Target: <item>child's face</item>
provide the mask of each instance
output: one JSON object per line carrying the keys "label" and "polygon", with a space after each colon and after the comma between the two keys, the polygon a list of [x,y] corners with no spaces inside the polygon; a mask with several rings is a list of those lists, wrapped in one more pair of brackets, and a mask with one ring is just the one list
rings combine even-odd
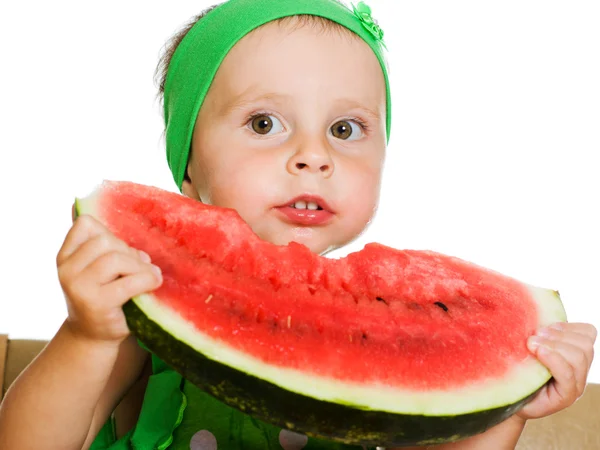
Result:
{"label": "child's face", "polygon": [[[334,31],[323,31],[307,25],[293,30],[287,25],[271,22],[251,33],[237,43],[224,60],[206,97],[196,122],[187,174],[190,179],[182,187],[184,194],[210,204],[236,209],[241,216],[262,239],[281,245],[294,241],[304,244],[318,254],[353,241],[366,227],[377,207],[386,142],[386,123],[385,82],[378,60],[366,43],[359,38]],[[319,210],[303,209],[302,200],[312,209],[318,203]],[[367,126],[366,130],[361,129],[361,122]]]}

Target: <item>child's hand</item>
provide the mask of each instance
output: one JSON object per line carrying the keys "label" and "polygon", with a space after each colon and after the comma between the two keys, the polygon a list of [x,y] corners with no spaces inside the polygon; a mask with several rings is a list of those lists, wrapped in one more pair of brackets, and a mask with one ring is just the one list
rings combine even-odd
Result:
{"label": "child's hand", "polygon": [[66,297],[68,312],[67,324],[76,336],[98,341],[109,341],[120,343],[130,334],[121,308],[131,297],[156,289],[162,282],[159,269],[151,264],[148,255],[130,247],[124,241],[117,239],[107,228],[90,216],[84,215],[76,218],[57,256],[58,277]]}
{"label": "child's hand", "polygon": [[536,397],[515,415],[525,420],[544,417],[569,407],[583,394],[587,381],[587,376],[591,366],[594,351],[593,347],[597,336],[597,331],[593,325],[582,323],[557,323],[546,329],[547,334],[539,333],[528,341],[529,348],[532,352],[551,372],[553,379],[543,387]]}

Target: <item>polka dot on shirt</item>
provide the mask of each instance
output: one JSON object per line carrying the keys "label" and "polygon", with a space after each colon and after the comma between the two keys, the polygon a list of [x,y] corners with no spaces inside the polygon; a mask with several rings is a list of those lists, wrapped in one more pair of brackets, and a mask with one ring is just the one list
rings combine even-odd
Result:
{"label": "polka dot on shirt", "polygon": [[[301,450],[308,444],[308,437],[304,435],[286,430],[282,430],[279,434],[279,442],[283,450]],[[190,443],[190,450],[217,450],[218,448],[216,437],[209,430],[200,430],[192,436]]]}
{"label": "polka dot on shirt", "polygon": [[279,434],[279,442],[284,450],[301,450],[307,445],[308,441],[308,437],[305,435],[289,431],[290,430],[282,430]]}
{"label": "polka dot on shirt", "polygon": [[210,431],[206,430],[200,430],[192,436],[190,443],[190,450],[217,450],[217,442],[216,438]]}

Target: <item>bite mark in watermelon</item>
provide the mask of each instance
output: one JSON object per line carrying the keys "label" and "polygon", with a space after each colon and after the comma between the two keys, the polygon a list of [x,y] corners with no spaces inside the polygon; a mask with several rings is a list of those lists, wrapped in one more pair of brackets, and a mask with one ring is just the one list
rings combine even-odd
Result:
{"label": "bite mark in watermelon", "polygon": [[155,291],[135,298],[123,307],[131,330],[156,354],[204,390],[228,404],[268,422],[319,437],[365,445],[423,445],[460,439],[483,431],[512,415],[550,379],[549,371],[527,352],[526,340],[537,329],[566,318],[558,292],[529,285],[465,261],[430,251],[397,250],[374,243],[337,261],[316,255],[300,244],[279,246],[260,240],[235,211],[202,204],[178,194],[128,182],[106,182],[91,195],[76,202],[78,214],[93,215],[130,246],[146,251],[163,272],[163,285]]}

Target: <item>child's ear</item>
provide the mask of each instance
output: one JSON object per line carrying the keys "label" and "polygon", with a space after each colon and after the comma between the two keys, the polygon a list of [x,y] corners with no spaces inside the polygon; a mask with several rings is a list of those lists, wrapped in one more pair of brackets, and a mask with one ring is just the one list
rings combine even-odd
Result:
{"label": "child's ear", "polygon": [[182,188],[181,190],[184,195],[199,201],[202,201],[199,195],[192,182],[190,165],[188,163],[182,184]]}

